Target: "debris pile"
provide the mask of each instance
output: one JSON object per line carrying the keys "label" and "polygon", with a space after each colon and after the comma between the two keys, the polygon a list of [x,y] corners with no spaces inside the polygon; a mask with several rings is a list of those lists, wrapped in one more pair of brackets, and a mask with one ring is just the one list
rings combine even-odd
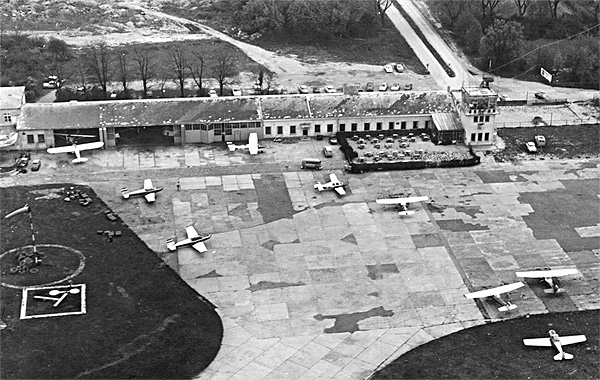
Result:
{"label": "debris pile", "polygon": [[11,266],[9,270],[10,274],[24,274],[27,272],[34,274],[39,272],[37,266],[41,265],[42,261],[46,256],[44,253],[40,252],[30,251],[25,252],[17,252],[17,259],[19,264],[16,266]]}
{"label": "debris pile", "polygon": [[69,202],[77,200],[79,204],[85,207],[92,203],[92,199],[89,197],[87,193],[85,193],[78,189],[71,188],[71,190],[67,191],[66,195],[67,195],[64,199],[65,202]]}

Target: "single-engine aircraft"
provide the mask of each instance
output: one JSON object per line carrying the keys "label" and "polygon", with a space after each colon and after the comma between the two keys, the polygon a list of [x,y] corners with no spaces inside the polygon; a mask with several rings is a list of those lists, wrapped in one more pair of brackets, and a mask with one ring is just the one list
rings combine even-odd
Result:
{"label": "single-engine aircraft", "polygon": [[517,282],[510,284],[501,286],[490,289],[488,289],[466,294],[464,296],[468,299],[489,297],[501,305],[498,309],[500,311],[504,311],[513,310],[518,307],[508,301],[504,301],[500,296],[501,294],[509,292],[515,290],[524,286],[523,282]]}
{"label": "single-engine aircraft", "polygon": [[200,236],[196,231],[193,226],[187,226],[186,229],[187,239],[183,240],[179,242],[175,242],[174,239],[167,239],[167,247],[170,251],[174,251],[181,247],[191,246],[199,252],[203,253],[208,250],[203,242],[211,238],[211,235],[206,235]]}
{"label": "single-engine aircraft", "polygon": [[573,355],[563,351],[562,346],[572,344],[578,343],[586,341],[586,335],[581,335],[565,336],[561,337],[553,330],[549,330],[550,338],[537,338],[523,339],[524,345],[529,346],[551,347],[553,345],[556,347],[559,353],[552,358],[557,361],[565,359],[568,360],[573,359]]}
{"label": "single-engine aircraft", "polygon": [[227,142],[227,146],[230,151],[233,152],[238,149],[248,149],[251,155],[255,155],[263,152],[263,147],[259,146],[258,141],[258,137],[257,133],[249,133],[249,143],[244,145],[237,145],[231,142]]}
{"label": "single-engine aircraft", "polygon": [[418,197],[397,198],[381,199],[377,199],[376,202],[377,204],[390,205],[398,205],[400,211],[398,212],[400,216],[406,216],[415,214],[416,211],[408,210],[408,204],[413,203],[427,201],[429,198],[426,196],[416,196]]}
{"label": "single-engine aircraft", "polygon": [[123,198],[126,199],[133,196],[144,196],[149,204],[150,203],[154,202],[156,198],[156,193],[164,189],[161,187],[154,187],[152,183],[151,179],[144,179],[144,185],[143,189],[136,190],[129,192],[127,187],[123,187],[121,190]]}
{"label": "single-engine aircraft", "polygon": [[576,274],[578,273],[577,269],[571,268],[569,269],[542,270],[524,271],[515,273],[517,277],[532,278],[539,278],[541,282],[546,282],[550,287],[550,289],[544,289],[544,293],[561,293],[565,291],[559,287],[559,283],[558,278],[563,276]]}
{"label": "single-engine aircraft", "polygon": [[83,163],[89,159],[81,157],[80,152],[86,150],[98,149],[104,146],[104,142],[98,141],[94,142],[77,145],[74,141],[72,145],[68,146],[49,148],[48,147],[47,152],[51,154],[64,153],[74,153],[76,156],[76,158],[72,160],[72,163]]}
{"label": "single-engine aircraft", "polygon": [[330,182],[323,184],[317,181],[317,183],[313,187],[319,191],[322,191],[331,189],[335,191],[336,191],[337,194],[341,196],[346,195],[344,188],[347,184],[338,180],[337,176],[333,173],[332,172],[329,176],[330,178]]}

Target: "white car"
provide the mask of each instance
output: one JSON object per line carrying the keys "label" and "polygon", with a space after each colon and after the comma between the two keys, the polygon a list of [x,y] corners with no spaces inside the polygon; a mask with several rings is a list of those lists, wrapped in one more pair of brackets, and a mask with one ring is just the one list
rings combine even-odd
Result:
{"label": "white car", "polygon": [[308,94],[310,91],[308,87],[309,86],[304,85],[300,85],[298,88],[299,93],[302,94]]}
{"label": "white car", "polygon": [[328,93],[335,93],[336,91],[336,90],[333,85],[329,85],[325,87],[325,92]]}
{"label": "white car", "polygon": [[387,64],[385,65],[384,66],[384,71],[387,73],[393,73],[394,69],[392,64]]}
{"label": "white car", "polygon": [[232,91],[232,95],[235,96],[242,96],[242,92],[240,87],[238,86],[233,86]]}
{"label": "white car", "polygon": [[378,91],[387,91],[388,87],[387,83],[381,83],[379,86]]}
{"label": "white car", "polygon": [[400,73],[404,72],[405,70],[405,68],[403,64],[401,63],[397,63],[395,66],[396,71]]}
{"label": "white car", "polygon": [[537,151],[537,150],[536,146],[534,142],[528,142],[524,145],[526,145],[526,148],[529,153],[536,153]]}
{"label": "white car", "polygon": [[210,89],[208,93],[209,97],[214,98],[218,97],[218,95],[215,89]]}
{"label": "white car", "polygon": [[390,87],[390,91],[399,91],[400,89],[400,84],[396,83],[395,83]]}

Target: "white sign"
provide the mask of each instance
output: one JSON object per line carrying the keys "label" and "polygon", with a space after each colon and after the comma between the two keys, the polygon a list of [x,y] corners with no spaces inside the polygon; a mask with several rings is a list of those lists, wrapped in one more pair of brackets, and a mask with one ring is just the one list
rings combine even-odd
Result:
{"label": "white sign", "polygon": [[552,82],[552,75],[543,68],[541,68],[540,74],[550,83]]}

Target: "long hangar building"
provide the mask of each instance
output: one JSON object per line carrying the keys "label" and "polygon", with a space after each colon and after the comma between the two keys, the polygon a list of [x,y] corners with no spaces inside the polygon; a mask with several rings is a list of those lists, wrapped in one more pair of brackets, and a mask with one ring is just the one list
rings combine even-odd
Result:
{"label": "long hangar building", "polygon": [[496,138],[494,119],[496,113],[496,94],[488,88],[463,88],[460,93],[436,92],[418,92],[352,93],[204,98],[151,99],[35,104],[24,104],[16,128],[20,135],[14,149],[37,150],[69,144],[66,135],[78,135],[86,139],[80,142],[103,141],[108,149],[120,143],[155,143],[179,145],[201,143],[246,141],[251,132],[257,133],[259,138],[292,137],[331,135],[337,132],[380,131],[421,129],[430,133],[434,142],[462,142],[466,145],[493,145]]}

